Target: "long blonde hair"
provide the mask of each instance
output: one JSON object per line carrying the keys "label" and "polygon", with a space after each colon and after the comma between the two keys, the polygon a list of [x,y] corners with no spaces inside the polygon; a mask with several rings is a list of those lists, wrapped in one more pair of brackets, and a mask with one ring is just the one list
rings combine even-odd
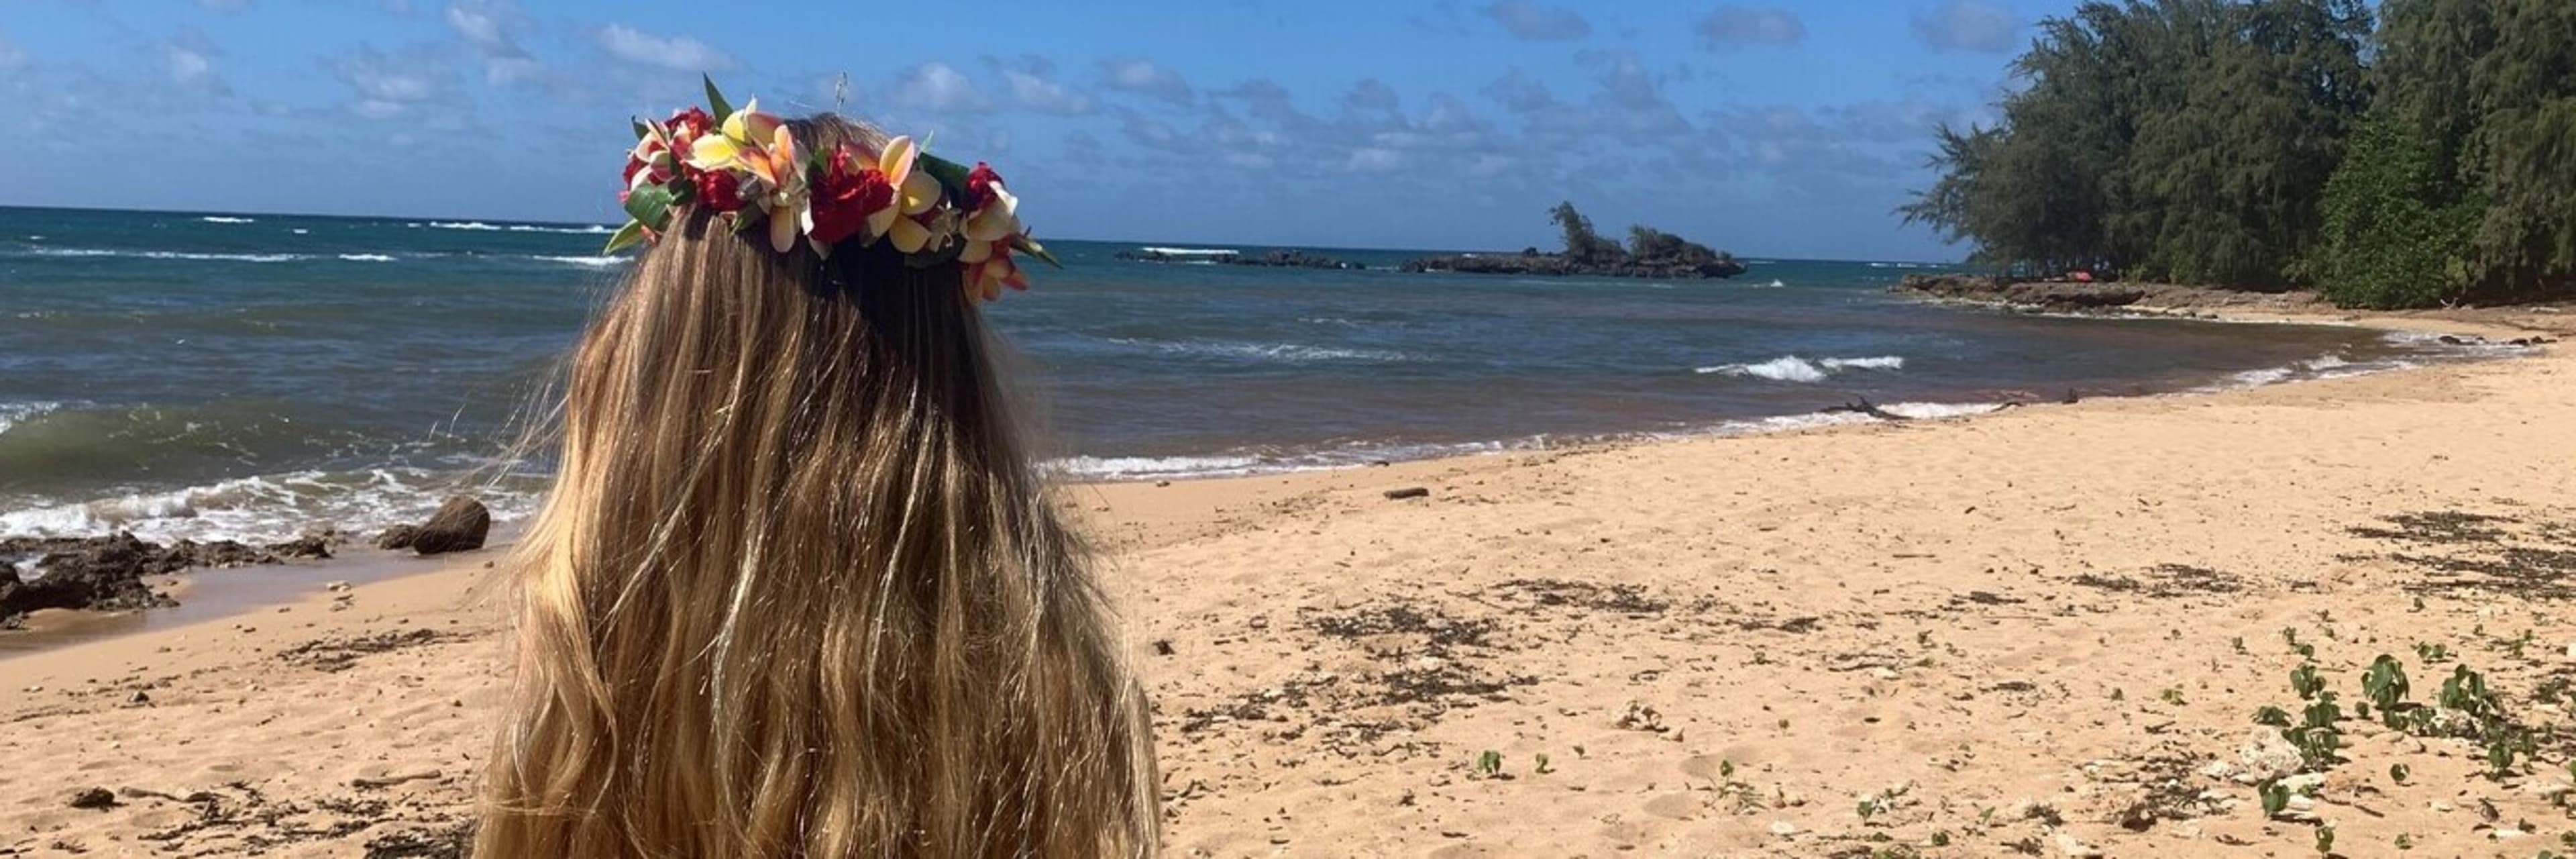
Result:
{"label": "long blonde hair", "polygon": [[[1157,849],[1159,806],[1146,708],[1081,545],[1052,508],[1014,428],[989,335],[952,265],[915,270],[883,248],[819,258],[807,249],[781,255],[707,211],[691,211],[650,249],[577,346],[562,410],[559,482],[514,558],[519,609],[514,688],[488,775],[476,854],[485,857],[1147,856]],[[835,116],[790,123],[802,146],[882,145],[882,135]]]}

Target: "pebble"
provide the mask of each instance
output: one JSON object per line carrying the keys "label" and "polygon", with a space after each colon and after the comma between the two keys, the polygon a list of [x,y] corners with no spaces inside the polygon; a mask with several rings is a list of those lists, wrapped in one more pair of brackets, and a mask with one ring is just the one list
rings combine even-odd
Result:
{"label": "pebble", "polygon": [[1773,822],[1770,826],[1770,831],[1776,836],[1785,838],[1795,835],[1799,829],[1790,821],[1782,820]]}
{"label": "pebble", "polygon": [[2105,855],[2101,849],[2085,843],[2070,834],[2061,831],[2054,834],[2055,843],[2062,854],[2073,859],[2098,859]]}

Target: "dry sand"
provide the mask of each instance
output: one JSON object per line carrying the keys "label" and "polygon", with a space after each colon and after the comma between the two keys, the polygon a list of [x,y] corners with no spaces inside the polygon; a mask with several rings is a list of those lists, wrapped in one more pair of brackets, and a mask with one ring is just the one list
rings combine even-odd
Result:
{"label": "dry sand", "polygon": [[[2459,664],[2484,672],[2514,725],[2568,728],[2576,629],[2564,609],[2576,577],[2576,359],[2561,345],[2526,358],[2236,392],[2022,408],[1980,418],[1453,460],[1287,477],[1079,488],[1075,500],[1105,544],[1156,703],[1173,855],[1883,855],[2316,855],[2317,824],[2268,819],[2239,771],[2258,707],[2300,712],[2289,629],[2343,703],[2344,758],[2288,813],[2330,821],[2339,854],[2459,856],[2533,856],[2576,828],[2556,799],[2568,786],[2569,739],[2542,737],[2532,771],[2490,780],[2474,743],[2408,736],[2352,716],[2364,667],[2383,652],[2400,658],[2422,703]],[[0,855],[444,856],[466,817],[507,642],[477,560],[243,616],[0,660]],[[2445,646],[2453,660],[2426,665],[2417,644]],[[1385,490],[1415,486],[1429,497],[1389,501]]]}

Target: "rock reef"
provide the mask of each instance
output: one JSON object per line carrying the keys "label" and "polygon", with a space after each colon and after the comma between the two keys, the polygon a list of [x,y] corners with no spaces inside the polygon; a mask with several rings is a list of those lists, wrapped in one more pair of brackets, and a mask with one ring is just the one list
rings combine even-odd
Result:
{"label": "rock reef", "polygon": [[1247,255],[1236,252],[1176,253],[1151,249],[1120,251],[1115,258],[1128,261],[1162,263],[1201,263],[1261,267],[1343,270],[1365,270],[1365,265],[1344,261],[1302,250],[1289,249],[1269,251],[1258,255]]}

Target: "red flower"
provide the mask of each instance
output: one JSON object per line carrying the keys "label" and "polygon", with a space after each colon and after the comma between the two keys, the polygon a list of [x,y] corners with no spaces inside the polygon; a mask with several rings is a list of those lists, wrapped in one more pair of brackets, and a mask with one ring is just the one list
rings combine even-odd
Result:
{"label": "red flower", "polygon": [[985,162],[979,161],[967,178],[968,198],[966,208],[970,210],[980,210],[991,198],[989,186],[1003,182],[1002,178]]}
{"label": "red flower", "polygon": [[812,224],[808,236],[819,245],[829,246],[859,233],[866,224],[869,215],[892,206],[895,190],[884,174],[874,167],[862,166],[868,162],[850,148],[844,147],[830,161],[828,172],[820,186],[814,189],[810,202]]}
{"label": "red flower", "polygon": [[696,190],[695,203],[715,211],[730,212],[742,209],[746,202],[740,196],[739,179],[733,172],[726,170],[693,171]]}
{"label": "red flower", "polygon": [[631,189],[638,186],[637,175],[649,169],[653,172],[647,183],[656,184],[667,182],[671,175],[670,169],[673,159],[668,158],[662,142],[656,138],[648,137],[639,142],[630,153],[630,158],[624,170],[622,179],[626,186]]}
{"label": "red flower", "polygon": [[694,139],[714,127],[712,119],[703,109],[694,106],[675,112],[665,121],[665,125],[670,131],[677,148],[685,150]]}

